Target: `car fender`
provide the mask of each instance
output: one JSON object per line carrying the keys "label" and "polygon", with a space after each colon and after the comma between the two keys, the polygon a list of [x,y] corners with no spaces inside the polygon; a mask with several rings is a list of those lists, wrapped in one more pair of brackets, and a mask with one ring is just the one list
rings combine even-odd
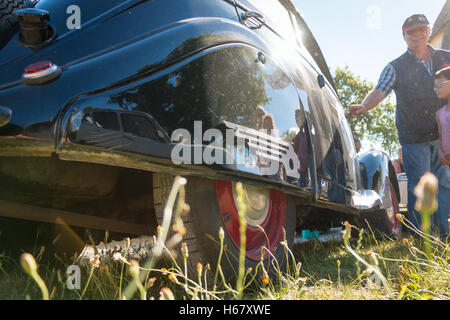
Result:
{"label": "car fender", "polygon": [[382,200],[382,204],[381,208],[387,208],[390,204],[389,183],[392,183],[397,200],[399,200],[400,196],[398,183],[394,168],[387,154],[381,151],[375,150],[371,150],[361,155],[358,159],[360,164],[362,188],[376,191]]}

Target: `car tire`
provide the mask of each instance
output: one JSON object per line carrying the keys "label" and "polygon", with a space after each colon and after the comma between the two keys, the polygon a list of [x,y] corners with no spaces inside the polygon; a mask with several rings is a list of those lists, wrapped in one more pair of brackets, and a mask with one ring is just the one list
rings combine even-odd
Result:
{"label": "car tire", "polygon": [[[226,277],[227,281],[237,275],[239,264],[239,249],[237,238],[239,223],[236,219],[237,210],[233,196],[233,182],[195,177],[187,177],[188,182],[185,187],[186,193],[186,201],[190,206],[190,212],[183,219],[187,232],[183,240],[187,244],[189,252],[188,269],[192,271],[196,269],[197,263],[208,264],[214,269],[216,268],[220,250],[219,229],[224,229],[224,251],[221,266]],[[295,221],[296,215],[294,198],[276,190],[268,190],[269,198],[268,210],[261,223],[266,232],[266,236],[256,227],[252,225],[256,221],[247,222],[247,247],[245,263],[245,267],[255,270],[261,259],[261,250],[260,245],[264,245],[268,238],[271,248],[271,254],[265,251],[263,257],[265,267],[270,276],[274,276],[275,269],[272,263],[269,267],[269,262],[273,260],[273,256],[278,261],[273,264],[278,265],[283,272],[286,268],[286,259],[284,249],[281,243],[283,235],[282,226],[285,230],[288,246],[292,246],[295,234]],[[161,223],[163,215],[163,207],[172,184],[174,177],[167,174],[153,173],[155,208],[158,222]],[[173,234],[172,229],[169,237]]]}
{"label": "car tire", "polygon": [[15,33],[19,30],[19,26],[17,21],[13,18],[13,12],[18,9],[28,8],[33,6],[31,0],[0,0],[0,50],[4,47]]}
{"label": "car tire", "polygon": [[402,225],[396,216],[399,212],[399,201],[391,182],[389,184],[390,204],[388,208],[382,211],[374,213],[367,213],[363,214],[358,218],[359,224],[364,226],[373,232],[376,238],[380,238],[387,235],[394,238],[398,238],[401,234],[402,230]]}
{"label": "car tire", "polygon": [[[160,227],[162,224],[164,207],[171,189],[175,176],[167,174],[155,173],[153,175],[153,192],[154,206],[157,222]],[[194,263],[196,263],[201,260],[201,257],[196,237],[193,234],[194,227],[192,215],[189,214],[180,216],[186,229],[186,233],[183,239],[187,246],[189,251],[188,270],[195,270],[196,267]],[[175,233],[172,226],[168,232],[167,239],[169,239],[173,237]],[[190,191],[186,185],[185,189],[186,197],[186,202],[189,202]],[[178,262],[181,262],[181,253],[178,247],[177,257]]]}

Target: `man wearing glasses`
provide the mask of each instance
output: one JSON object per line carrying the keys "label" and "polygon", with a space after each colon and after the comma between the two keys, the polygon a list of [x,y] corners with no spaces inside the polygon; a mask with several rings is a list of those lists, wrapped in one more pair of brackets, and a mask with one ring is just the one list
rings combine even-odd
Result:
{"label": "man wearing glasses", "polygon": [[403,36],[407,46],[407,51],[398,58],[388,64],[383,71],[375,89],[369,93],[361,103],[349,106],[349,112],[354,115],[362,114],[377,106],[393,89],[397,98],[396,116],[396,125],[403,154],[403,159],[405,170],[408,180],[408,208],[409,218],[416,227],[420,227],[421,220],[420,215],[414,209],[416,199],[414,188],[422,175],[426,172],[432,172],[439,180],[438,205],[439,234],[444,239],[449,233],[448,217],[450,210],[450,187],[447,177],[448,168],[440,163],[438,152],[438,129],[435,117],[436,111],[444,106],[445,102],[438,99],[434,90],[434,80],[433,76],[436,71],[450,64],[450,51],[434,49],[428,42],[431,30],[427,18],[422,14],[416,14],[407,18],[402,27]]}

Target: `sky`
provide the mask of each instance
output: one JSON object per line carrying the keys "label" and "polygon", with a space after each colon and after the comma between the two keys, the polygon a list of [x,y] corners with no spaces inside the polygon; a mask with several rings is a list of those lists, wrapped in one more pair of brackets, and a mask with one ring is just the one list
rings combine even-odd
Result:
{"label": "sky", "polygon": [[337,67],[349,66],[349,69],[363,79],[376,83],[381,72],[385,65],[405,52],[407,48],[402,36],[401,26],[407,17],[416,13],[424,13],[432,25],[435,21],[447,0],[316,0],[291,0],[305,19],[321,48],[332,72]]}
{"label": "sky", "polygon": [[[353,73],[370,82],[376,83],[384,67],[391,61],[398,57],[406,51],[406,44],[403,38],[401,28],[403,23],[408,16],[417,13],[424,13],[431,24],[435,22],[444,5],[447,0],[316,0],[291,0],[303,17],[317,40],[332,73],[338,67],[348,66]],[[361,152],[365,152],[372,147],[380,149],[380,145],[363,139]],[[395,102],[393,96],[391,101]]]}

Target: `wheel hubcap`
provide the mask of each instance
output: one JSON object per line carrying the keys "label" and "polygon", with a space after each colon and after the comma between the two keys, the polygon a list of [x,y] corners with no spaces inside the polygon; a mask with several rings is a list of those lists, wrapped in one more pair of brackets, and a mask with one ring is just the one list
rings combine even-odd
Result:
{"label": "wheel hubcap", "polygon": [[[269,211],[270,197],[270,192],[266,189],[243,184],[243,197],[244,203],[246,207],[246,216],[247,224],[251,226],[257,226],[262,224],[267,217]],[[234,202],[237,203],[236,183],[232,183],[233,196]]]}
{"label": "wheel hubcap", "polygon": [[[243,200],[247,208],[246,213],[247,228],[246,231],[246,256],[251,259],[257,261],[261,259],[261,247],[264,247],[273,252],[282,240],[282,229],[285,225],[286,213],[286,201],[284,193],[280,191],[266,189],[243,184]],[[237,205],[237,201],[236,184],[229,181],[216,180],[216,191],[220,213],[227,233],[237,248],[240,248],[239,212]],[[265,249],[262,257],[268,258],[271,254]]]}

